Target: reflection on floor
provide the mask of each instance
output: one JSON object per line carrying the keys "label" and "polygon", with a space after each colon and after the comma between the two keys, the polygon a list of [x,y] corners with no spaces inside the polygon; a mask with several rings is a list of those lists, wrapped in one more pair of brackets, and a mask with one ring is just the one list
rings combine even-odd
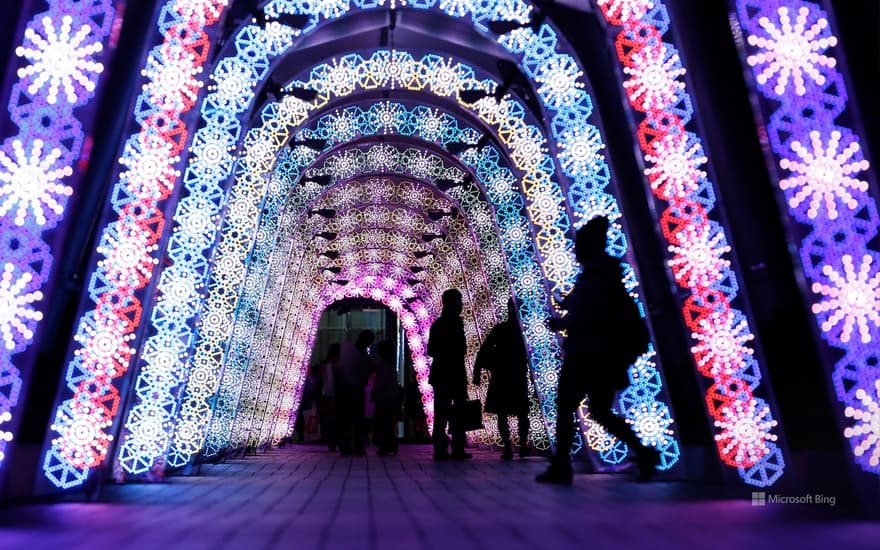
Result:
{"label": "reflection on floor", "polygon": [[626,475],[578,475],[573,487],[542,486],[531,480],[547,463],[541,457],[502,463],[497,452],[477,451],[471,461],[434,463],[428,446],[403,446],[398,457],[378,457],[372,452],[365,457],[341,457],[320,446],[295,446],[221,464],[204,466],[199,477],[173,477],[162,483],[105,487],[100,502],[19,506],[0,511],[0,548],[36,550],[41,548],[200,549],[315,548],[416,549],[671,548],[829,548],[834,549],[877,548],[880,524],[842,519],[841,507],[795,504],[753,505],[750,499],[721,499],[712,488],[674,482],[632,483]]}

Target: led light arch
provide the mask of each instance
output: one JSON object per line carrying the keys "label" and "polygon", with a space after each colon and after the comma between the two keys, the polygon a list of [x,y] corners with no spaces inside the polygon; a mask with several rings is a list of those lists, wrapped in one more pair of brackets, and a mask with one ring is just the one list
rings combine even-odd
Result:
{"label": "led light arch", "polygon": [[[376,158],[368,155],[369,151],[375,150],[376,147],[388,148],[390,147],[387,144],[378,146],[374,145],[365,147],[363,152],[359,149],[336,150],[330,157],[325,158],[321,167],[309,171],[309,173],[319,173],[327,169],[328,166],[336,170],[335,177],[338,177],[343,174],[347,177],[353,176],[352,171],[344,169],[341,173],[337,170],[341,167],[334,160],[341,158],[350,160],[353,159],[366,159],[366,168],[375,168],[373,165]],[[497,319],[496,316],[499,310],[498,304],[505,304],[509,292],[506,286],[506,273],[503,272],[503,265],[499,265],[503,273],[491,277],[491,271],[487,271],[486,275],[489,281],[497,279],[505,282],[498,288],[494,287],[494,282],[488,286],[493,289],[491,300],[494,306],[495,313],[492,307],[486,308],[479,308],[480,313],[474,312],[478,317],[481,313],[484,317],[478,320],[478,325],[483,325],[483,330],[493,325]],[[492,241],[490,244],[493,248],[486,249],[483,245],[486,235],[479,236],[480,244],[481,256],[488,259],[494,257],[500,260],[501,254],[497,240],[493,231],[489,236]],[[450,205],[426,203],[425,198],[419,197],[417,203],[423,208],[429,210],[448,209]],[[421,158],[426,160],[432,158],[437,159],[437,175],[451,175],[449,169],[440,169],[442,163],[438,157],[422,156]],[[411,158],[418,152],[411,147],[398,150],[405,158]],[[469,220],[473,219],[472,207],[465,206],[465,219]],[[492,443],[487,437],[488,435],[497,439],[497,434],[486,434],[485,431],[482,435],[485,443]],[[346,279],[353,277],[343,272],[335,277]],[[483,218],[489,219],[490,214],[483,205]],[[331,263],[346,262],[350,262],[343,256]],[[387,194],[398,195],[394,192],[389,193],[383,189],[379,194],[384,197]],[[283,263],[289,264],[286,253],[282,252]],[[281,241],[288,241],[288,237],[283,237]],[[259,280],[254,286],[259,286],[262,284]],[[269,241],[274,242],[273,238],[269,235]],[[313,204],[307,208],[314,208],[317,207]],[[404,165],[398,165],[398,169],[402,169]],[[408,192],[401,192],[400,194],[405,196]],[[286,230],[282,230],[284,235],[288,234]],[[270,357],[267,362],[274,363]],[[333,178],[329,184],[333,185]],[[537,438],[540,443],[543,439]],[[324,207],[328,207],[332,205],[324,205]],[[350,153],[357,153],[355,156]],[[458,168],[454,169],[461,172]],[[481,301],[478,297],[477,302]],[[272,311],[271,306],[268,310]],[[493,249],[498,252],[492,252]],[[351,207],[350,204],[346,209]]]}
{"label": "led light arch", "polygon": [[[342,111],[338,110],[321,118],[316,133],[311,134],[328,140],[328,147],[332,147],[335,138],[331,135],[325,135],[321,128],[340,128],[339,120],[362,118],[366,120],[377,120],[385,118],[387,120],[396,120],[396,123],[385,126],[375,126],[371,131],[380,132],[399,131],[403,128],[418,126],[417,121],[424,120],[425,111],[417,107],[412,111],[405,111],[398,104],[381,105],[383,113],[394,112],[395,117],[383,117],[372,112],[372,108],[364,110],[360,107],[348,108]],[[356,172],[356,167],[352,166],[347,162],[343,163],[330,162],[335,159],[326,159],[325,166],[329,165],[333,171],[340,176],[353,176]],[[661,411],[661,417],[657,418],[657,425],[672,422],[664,405],[653,402],[644,406],[644,410]],[[360,136],[360,125],[349,120],[342,125],[350,132],[345,136],[350,139]],[[677,446],[667,440],[660,447],[671,451],[667,454],[671,457],[669,464],[673,463],[678,454]],[[651,370],[645,364],[645,370],[640,375],[635,375],[636,380],[645,381],[655,377],[659,387],[659,379],[656,374],[650,375]],[[652,401],[658,392],[642,389],[639,396],[635,401],[644,400]],[[603,455],[603,459],[613,456],[621,458],[614,458],[616,463],[627,453],[625,447],[621,449],[619,443],[613,454]],[[432,132],[448,133],[448,130],[443,130],[443,125],[431,124]],[[472,214],[467,214],[468,219],[473,219],[477,217],[482,217],[486,221],[490,220],[487,216],[476,216]],[[289,163],[291,159],[285,159],[279,162],[279,166],[284,166]],[[271,235],[264,233],[264,237],[270,242],[275,242]],[[312,176],[322,171],[312,169],[308,173]],[[465,188],[461,186],[457,186],[452,189],[453,193]],[[486,426],[494,424],[494,418],[490,418]],[[391,161],[387,161],[382,164],[388,165],[395,164]],[[346,161],[356,157],[344,156]],[[630,410],[629,405],[622,410]],[[296,170],[293,174],[300,174]],[[515,237],[513,241],[519,241]],[[627,403],[626,399],[621,403]],[[386,165],[386,169],[394,170],[389,168]],[[259,282],[254,284],[259,286]],[[611,440],[616,444],[616,440]],[[490,436],[493,434],[485,434]]]}
{"label": "led light arch", "polygon": [[[270,123],[259,130],[252,130],[245,139],[248,153],[243,157],[238,173],[238,182],[229,201],[231,206],[237,199],[237,192],[242,193],[244,198],[239,211],[235,207],[229,206],[229,211],[233,213],[224,220],[230,228],[234,227],[233,235],[246,234],[253,232],[254,210],[259,199],[254,197],[248,198],[248,187],[263,188],[263,177],[258,173],[268,169],[270,161],[269,151],[285,140],[286,128]],[[237,251],[230,250],[236,259],[226,264],[236,266],[226,280],[232,282],[221,285],[228,292],[240,283],[238,272],[241,268],[245,251],[243,246],[234,242],[229,245]],[[212,341],[201,340],[197,341],[193,360],[198,363],[210,356],[222,355],[222,348],[212,337]],[[279,109],[288,117],[304,118],[308,105],[298,101],[294,103],[288,102],[274,106],[269,106],[267,110]],[[378,69],[386,69],[390,66],[386,62],[389,55],[395,56],[395,63],[405,61],[409,54],[385,52],[372,56]],[[547,331],[543,324],[543,314],[540,322],[535,324],[546,339],[551,339],[555,348],[556,341]],[[222,237],[214,258],[222,257],[227,254]],[[543,203],[542,208],[548,209],[559,201],[552,199]],[[220,307],[227,307],[223,303],[233,301],[235,297],[216,300]],[[226,272],[215,269],[211,276],[225,278]],[[546,215],[551,219],[559,217],[559,211]],[[541,346],[535,349],[553,351],[553,348]],[[229,313],[215,317],[222,319],[228,318]],[[542,280],[540,276],[533,279],[537,283]],[[228,329],[223,328],[219,334],[227,333]],[[320,101],[327,102],[330,97],[324,97]],[[547,162],[552,165],[552,161],[545,156]],[[202,424],[203,420],[197,418],[196,422]],[[184,396],[184,408],[188,398]],[[511,123],[510,127],[516,127],[516,123]],[[546,178],[550,173],[544,172]],[[213,307],[209,301],[208,308]],[[199,341],[204,343],[200,348]],[[222,265],[222,260],[216,260]],[[521,116],[522,110],[517,113]],[[557,232],[558,237],[563,236]]]}
{"label": "led light arch", "polygon": [[[424,159],[435,167],[435,175],[463,178],[463,171],[451,165],[444,166],[442,159],[435,155],[422,156],[422,152],[412,147],[402,148],[392,148],[387,144],[381,145],[362,146],[361,148],[337,150],[329,157],[325,159],[322,166],[309,172],[322,172],[330,167],[339,168],[338,164],[333,161],[341,158],[359,163],[362,169],[375,168],[373,161],[379,157],[370,153],[378,148],[385,152],[393,151],[393,155],[397,160],[410,159],[415,155]],[[484,309],[481,313],[484,317],[482,324],[493,323],[496,318],[496,313],[509,295],[506,278],[506,274],[500,261],[500,250],[497,238],[494,234],[477,232],[482,259],[488,260],[486,273],[491,291],[490,299],[492,306]],[[289,224],[282,224],[279,236],[265,230],[261,222],[261,227],[256,230],[257,238],[251,258],[256,257],[261,246],[269,246],[275,242],[290,242],[289,230],[283,227]],[[271,280],[279,281],[277,272],[274,278],[266,279],[266,268],[254,268],[253,258],[245,287],[262,288],[267,285],[271,286]],[[458,208],[454,204],[433,199],[426,203],[420,198],[421,208],[437,211],[447,211]],[[300,198],[292,199],[297,205],[292,207],[298,211],[316,208],[314,204],[310,206],[303,204],[304,199]],[[277,301],[277,293],[273,295],[271,290],[267,290],[262,302],[267,304],[265,296],[276,296],[269,299],[269,307],[264,306],[270,313],[274,311],[270,304]],[[272,253],[259,253],[267,264],[272,262],[279,263]],[[280,263],[288,265],[287,251],[281,251]],[[361,173],[350,173],[347,169],[344,174],[348,177],[359,177]],[[336,176],[330,183],[330,187],[337,183],[341,174],[337,171]],[[487,218],[490,214],[483,204],[482,217]],[[405,163],[396,164],[398,170],[405,171]],[[335,263],[349,261],[344,254]],[[471,220],[469,210],[465,210],[465,218]],[[254,282],[249,285],[247,281],[251,280],[256,270]],[[345,206],[346,211],[353,205]],[[282,165],[287,161],[283,160],[279,163]],[[271,266],[267,270],[274,270]],[[243,311],[240,305],[239,312]]]}
{"label": "led light arch", "polygon": [[[0,469],[15,435],[19,418],[14,413],[33,358],[23,354],[31,345],[43,316],[58,236],[45,235],[64,219],[68,202],[78,188],[79,174],[74,172],[96,114],[87,108],[98,92],[104,67],[101,62],[115,47],[115,34],[118,30],[117,6],[110,0],[98,0],[71,6],[68,2],[48,0],[45,10],[36,12],[24,27],[24,32],[11,63],[20,65],[15,74],[17,80],[11,87],[7,110],[10,122],[17,128],[0,143],[0,258],[0,376]],[[55,63],[57,56],[66,59],[66,63]]]}
{"label": "led light arch", "polygon": [[792,0],[735,0],[734,5],[746,56],[745,63],[753,78],[751,84],[761,101],[752,104],[766,122],[769,144],[764,150],[775,169],[779,201],[795,241],[799,241],[799,259],[806,280],[803,289],[825,346],[827,363],[838,361],[828,369],[847,424],[842,433],[850,443],[855,462],[865,471],[880,475],[880,357],[877,344],[880,339],[880,249],[871,241],[877,238],[879,224],[876,174],[862,149],[855,113],[848,106],[847,86],[837,60],[843,57],[827,14],[821,3]]}
{"label": "led light arch", "polygon": [[[457,268],[457,274],[454,284],[468,294],[471,311],[491,311],[492,307],[478,247],[473,244],[474,236],[459,216],[445,221],[431,221],[423,210],[428,204],[418,195],[405,196],[381,193],[389,187],[378,179],[370,178],[362,184],[351,182],[328,188],[323,198],[309,205],[308,209],[296,214],[312,219],[307,212],[316,209],[336,209],[336,217],[312,225],[313,235],[325,230],[338,236],[333,241],[338,250],[345,251],[366,246],[368,254],[362,259],[372,267],[371,258],[379,259],[373,246],[385,242],[393,251],[395,241],[403,241],[398,232],[405,228],[406,234],[415,235],[446,233],[451,241],[450,252],[455,251],[454,260],[446,269]],[[245,354],[237,368],[231,369],[229,358],[224,371],[207,440],[207,457],[228,445],[229,430],[237,412],[235,407],[247,365]],[[467,330],[469,354],[475,354],[482,334],[488,331],[496,320],[494,315],[487,319],[480,315],[470,321],[477,321],[474,330]],[[326,277],[321,275],[326,266],[319,267],[313,260],[305,263],[306,269],[315,268],[314,284],[326,283]],[[447,210],[458,210],[448,201],[436,198],[433,206]],[[237,344],[244,351],[252,342],[237,340],[233,331],[230,350]],[[346,269],[337,276],[344,279],[355,274]],[[401,264],[394,275],[401,277],[406,266]],[[247,311],[240,298],[238,312]],[[416,259],[403,257],[415,265],[419,264]],[[348,193],[353,187],[357,187],[357,193]],[[464,277],[464,269],[471,274]]]}
{"label": "led light arch", "polygon": [[[640,374],[642,375],[635,375],[634,378],[640,381],[643,381],[655,379],[659,383],[659,378],[655,370],[648,370]],[[381,117],[374,115],[370,114],[364,118],[371,119],[380,119],[384,118],[387,120],[395,120],[399,122],[403,126],[407,125],[406,117],[394,116],[396,117]],[[669,460],[669,464],[672,464],[677,459],[678,453],[677,447],[674,442],[666,447],[670,450],[667,454],[671,457]],[[639,399],[652,398],[656,395],[656,391],[647,390],[649,391],[640,392]],[[655,406],[650,409],[653,410],[661,410],[664,414],[668,414],[668,410],[664,408],[666,406],[660,407]],[[510,190],[509,186],[505,185],[502,194],[508,193]],[[391,128],[385,127],[379,127],[376,129],[383,131],[387,131]],[[624,448],[622,451],[618,450],[617,455],[621,456],[626,453]],[[644,364],[645,368],[653,369],[653,367],[648,364]],[[338,123],[334,122],[333,125],[334,127],[338,127]],[[383,111],[388,111],[388,109],[383,106]],[[527,280],[527,278],[520,279],[523,281]],[[541,319],[543,318],[543,314],[539,314],[541,315]],[[270,243],[272,238],[269,238]],[[304,162],[307,162],[307,158]],[[332,144],[332,139],[330,141]],[[666,418],[668,419],[668,415]]]}
{"label": "led light arch", "polygon": [[[446,258],[446,267],[435,272],[439,277],[436,281],[433,275],[422,277],[423,291],[414,290],[408,283],[402,283],[397,273],[413,263],[413,258],[407,258],[404,265],[394,264],[394,258],[401,256],[392,251],[404,249],[410,254],[424,248],[417,235],[394,232],[389,238],[383,238],[389,231],[368,231],[367,238],[347,244],[334,242],[334,247],[339,246],[345,251],[360,246],[375,246],[363,241],[384,240],[379,249],[371,247],[355,253],[355,262],[337,276],[351,280],[345,290],[353,295],[370,297],[400,308],[404,300],[395,296],[419,298],[413,306],[414,313],[404,315],[400,318],[406,328],[421,326],[423,336],[437,312],[433,308],[434,303],[444,289],[452,286],[461,288],[469,304],[464,314],[471,354],[475,353],[478,320],[470,313],[474,311],[470,290],[474,285],[465,278],[453,246],[445,244],[436,247],[435,257]],[[313,312],[309,308],[319,296],[333,292],[334,285],[328,285],[322,273],[323,269],[314,262],[304,261],[304,265],[314,267],[314,271],[297,269],[292,293],[286,296],[294,298],[299,313],[294,322],[307,326],[317,321],[320,311]],[[424,338],[414,358],[420,388],[426,392],[424,398],[426,405],[430,405],[430,391],[426,378],[427,360],[423,355]],[[311,339],[306,344],[292,349],[294,370],[299,375],[299,367],[311,351]],[[449,280],[443,275],[458,265],[454,279]],[[283,358],[291,353],[282,346],[277,354]],[[424,307],[426,291],[433,299],[428,300],[429,307]],[[304,327],[298,334],[310,334]],[[382,251],[388,252],[383,258],[377,255]],[[348,231],[359,231],[356,226]]]}
{"label": "led light arch", "polygon": [[[528,35],[529,31],[523,30],[525,31],[518,31],[518,34],[523,34]],[[543,27],[544,28],[549,29],[549,27],[545,27],[547,26]],[[270,41],[271,43],[271,40]]]}

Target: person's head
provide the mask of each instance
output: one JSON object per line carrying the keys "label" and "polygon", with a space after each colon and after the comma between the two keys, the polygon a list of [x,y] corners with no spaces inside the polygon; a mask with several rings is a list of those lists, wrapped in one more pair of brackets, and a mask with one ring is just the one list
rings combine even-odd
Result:
{"label": "person's head", "polygon": [[462,294],[456,289],[447,289],[442,295],[443,314],[459,316],[462,311],[463,307]]}
{"label": "person's head", "polygon": [[365,351],[371,345],[375,342],[375,336],[373,332],[369,330],[364,330],[359,333],[356,342],[356,347],[360,349]]}
{"label": "person's head", "polygon": [[575,247],[575,251],[578,261],[582,263],[589,259],[604,253],[607,242],[607,234],[609,227],[609,222],[606,217],[600,216],[590,220],[576,232]]}
{"label": "person's head", "polygon": [[515,303],[513,298],[509,298],[507,304],[507,313],[509,321],[516,321],[517,315]]}

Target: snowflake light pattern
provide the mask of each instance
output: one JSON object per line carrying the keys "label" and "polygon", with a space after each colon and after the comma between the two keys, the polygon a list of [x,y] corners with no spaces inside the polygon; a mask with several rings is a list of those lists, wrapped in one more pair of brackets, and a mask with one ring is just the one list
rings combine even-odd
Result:
{"label": "snowflake light pattern", "polygon": [[61,153],[61,149],[55,148],[44,155],[44,142],[40,139],[35,139],[29,156],[20,140],[12,140],[14,160],[0,150],[0,164],[5,170],[0,173],[0,217],[14,210],[16,225],[22,226],[30,219],[38,225],[43,226],[47,224],[47,210],[54,214],[53,219],[63,214],[65,201],[73,192],[72,188],[60,183],[63,178],[72,175],[72,168],[68,166],[57,166]]}
{"label": "snowflake light pattern", "polygon": [[[876,171],[866,160],[858,143],[866,138],[857,113],[848,106],[850,97],[841,59],[843,53],[822,3],[800,0],[736,0],[736,14],[742,33],[747,66],[753,77],[749,82],[761,99],[752,106],[766,125],[769,147],[763,149],[770,163],[782,169],[776,174],[781,191],[780,207],[788,222],[791,242],[800,242],[799,257],[806,284],[801,288],[822,337],[820,360],[826,364],[843,409],[861,409],[865,405],[854,397],[857,389],[878,378],[872,367],[877,359],[874,343],[878,340],[878,281],[875,269],[878,256],[878,202],[869,189],[876,184]],[[852,439],[854,461],[865,471],[880,474],[867,451],[860,451],[856,440]],[[856,387],[836,382],[842,379],[859,381]]]}
{"label": "snowflake light pattern", "polygon": [[755,399],[751,399],[747,401],[737,400],[720,408],[720,418],[715,421],[715,426],[721,429],[721,433],[714,436],[723,459],[729,463],[738,464],[754,464],[770,452],[767,443],[777,441],[777,436],[769,431],[778,424],[770,415],[770,411],[766,404]]}
{"label": "snowflake light pattern", "polygon": [[644,170],[650,180],[652,188],[665,200],[671,200],[685,197],[695,191],[700,180],[706,177],[707,173],[699,168],[709,160],[702,152],[702,148],[699,143],[690,143],[681,136],[668,135],[652,142],[653,154],[646,154],[644,159],[654,165]]}
{"label": "snowflake light pattern", "polygon": [[654,447],[665,447],[664,443],[674,434],[673,430],[669,428],[673,422],[667,407],[659,402],[647,403],[641,402],[634,408],[628,411],[627,422],[632,425],[635,432],[641,441],[646,445]]}
{"label": "snowflake light pattern", "polygon": [[631,55],[631,65],[623,68],[624,73],[631,77],[622,84],[628,96],[630,103],[639,105],[640,109],[645,110],[666,108],[676,102],[677,93],[685,87],[685,83],[677,80],[687,72],[681,65],[678,54],[670,51],[666,45],[658,47],[648,46]]}
{"label": "snowflake light pattern", "polygon": [[808,18],[811,10],[805,5],[798,9],[794,24],[792,24],[789,8],[781,5],[778,9],[778,21],[772,21],[767,17],[761,17],[758,22],[765,32],[766,36],[749,35],[747,39],[750,45],[759,48],[762,52],[748,56],[747,63],[760,70],[755,79],[763,85],[775,77],[776,81],[773,91],[780,96],[784,95],[790,79],[799,97],[805,95],[807,91],[805,77],[809,77],[819,86],[824,85],[826,79],[819,68],[832,69],[836,66],[836,60],[821,53],[837,44],[837,38],[827,33],[828,22],[824,17],[820,17],[807,29]]}
{"label": "snowflake light pattern", "polygon": [[27,59],[32,64],[18,70],[18,76],[23,79],[33,77],[33,81],[28,87],[28,92],[34,95],[48,82],[47,99],[48,104],[56,104],[59,90],[63,87],[68,103],[77,103],[78,97],[74,82],[78,84],[88,92],[93,92],[96,84],[86,73],[100,74],[103,70],[103,65],[90,58],[103,50],[103,44],[99,41],[83,43],[93,30],[89,25],[82,25],[75,34],[71,35],[73,19],[70,15],[64,15],[61,20],[61,26],[57,30],[51,17],[45,16],[42,20],[44,37],[29,27],[25,32],[25,38],[32,43],[33,47],[19,46],[16,50],[16,55]]}
{"label": "snowflake light pattern", "polygon": [[785,158],[779,161],[782,168],[798,175],[780,180],[779,185],[783,191],[797,190],[788,202],[791,208],[796,209],[809,199],[807,215],[810,219],[816,219],[823,207],[828,218],[834,221],[838,216],[838,201],[851,210],[856,209],[861,202],[853,196],[853,192],[863,193],[868,190],[868,183],[851,176],[869,169],[868,160],[856,160],[860,149],[858,142],[852,140],[840,151],[842,133],[836,130],[831,133],[826,146],[819,131],[809,132],[810,143],[809,147],[796,140],[791,143],[791,148],[800,160]]}
{"label": "snowflake light pattern", "polygon": [[713,236],[706,226],[690,226],[677,235],[677,240],[683,244],[679,246],[671,245],[667,248],[674,257],[667,261],[677,282],[688,288],[706,287],[711,285],[722,278],[724,273],[730,268],[730,261],[723,256],[731,251],[731,247],[725,244],[723,232],[716,232]]}
{"label": "snowflake light pattern", "polygon": [[11,263],[6,263],[0,276],[0,336],[3,340],[4,347],[8,350],[13,350],[16,346],[16,340],[14,332],[29,340],[33,337],[33,331],[28,325],[42,319],[42,313],[32,308],[32,304],[42,299],[43,295],[41,291],[24,292],[33,280],[33,276],[26,272],[16,274],[16,266]]}
{"label": "snowflake light pattern", "polygon": [[690,349],[697,359],[698,368],[706,375],[716,377],[723,374],[729,376],[733,374],[745,365],[745,357],[753,354],[753,350],[744,344],[754,339],[754,335],[750,334],[745,320],[737,321],[729,311],[721,314],[714,314],[701,321],[700,325],[701,331],[693,333],[692,337],[700,343]]}
{"label": "snowflake light pattern", "polygon": [[840,340],[845,343],[849,342],[853,335],[854,328],[858,327],[859,339],[864,345],[872,341],[871,324],[875,329],[880,328],[880,272],[874,268],[872,273],[873,256],[867,255],[863,256],[857,271],[852,256],[846,254],[841,257],[842,272],[829,265],[823,266],[822,273],[828,278],[828,283],[813,282],[812,289],[814,293],[822,295],[825,299],[811,306],[813,313],[825,317],[821,325],[822,330],[827,333],[840,325]]}
{"label": "snowflake light pattern", "polygon": [[845,416],[854,420],[858,423],[844,430],[844,436],[855,441],[854,454],[859,457],[867,456],[868,465],[875,469],[880,469],[880,380],[875,380],[872,394],[868,394],[863,388],[859,388],[854,395],[861,407],[849,406],[845,408]]}
{"label": "snowflake light pattern", "polygon": [[[668,242],[669,260],[677,285],[690,295],[682,298],[682,312],[695,344],[691,349],[701,374],[713,381],[706,388],[707,399],[714,403],[717,388],[742,388],[737,398],[745,404],[754,398],[753,391],[769,391],[760,387],[761,367],[745,343],[754,338],[739,302],[738,266],[724,257],[727,252],[726,223],[716,210],[714,186],[703,166],[709,161],[702,148],[702,140],[691,123],[695,115],[685,79],[687,73],[672,41],[670,13],[660,0],[645,2],[617,2],[613,1],[597,3],[614,36],[615,50],[625,75],[623,85],[638,128],[636,133],[658,212],[658,222]],[[765,443],[766,453],[732,453],[722,457],[724,463],[735,468],[745,483],[763,487],[771,485],[783,474],[782,450],[771,441]],[[717,402],[708,408],[716,423],[724,419]],[[727,432],[725,437],[740,437],[736,432]],[[729,406],[731,399],[725,395],[722,401]],[[773,421],[768,409],[766,413],[768,422]],[[745,408],[743,414],[758,412]],[[730,449],[739,445],[731,439]]]}

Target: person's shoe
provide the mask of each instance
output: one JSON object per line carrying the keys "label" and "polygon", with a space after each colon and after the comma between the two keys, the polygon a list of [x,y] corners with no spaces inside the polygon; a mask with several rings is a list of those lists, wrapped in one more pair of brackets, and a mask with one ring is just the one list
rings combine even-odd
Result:
{"label": "person's shoe", "polygon": [[503,452],[501,456],[502,460],[512,460],[513,456],[513,453],[512,448],[510,445],[506,445]]}
{"label": "person's shoe", "polygon": [[568,469],[551,464],[545,472],[536,476],[535,481],[542,483],[565,485],[571,485],[573,481],[573,472],[569,467]]}
{"label": "person's shoe", "polygon": [[449,460],[451,457],[449,453],[445,451],[443,452],[435,452],[433,455],[433,460],[436,461],[442,461]]}
{"label": "person's shoe", "polygon": [[531,449],[527,446],[520,446],[518,453],[520,458],[523,459],[531,455]]}
{"label": "person's shoe", "polygon": [[649,447],[642,451],[636,458],[636,462],[639,472],[636,480],[640,482],[647,482],[655,476],[656,472],[656,467],[661,463],[661,455],[660,451],[653,447]]}
{"label": "person's shoe", "polygon": [[466,453],[468,452],[460,451],[462,452],[454,452],[449,456],[454,460],[463,460],[470,459],[474,456],[470,453]]}

